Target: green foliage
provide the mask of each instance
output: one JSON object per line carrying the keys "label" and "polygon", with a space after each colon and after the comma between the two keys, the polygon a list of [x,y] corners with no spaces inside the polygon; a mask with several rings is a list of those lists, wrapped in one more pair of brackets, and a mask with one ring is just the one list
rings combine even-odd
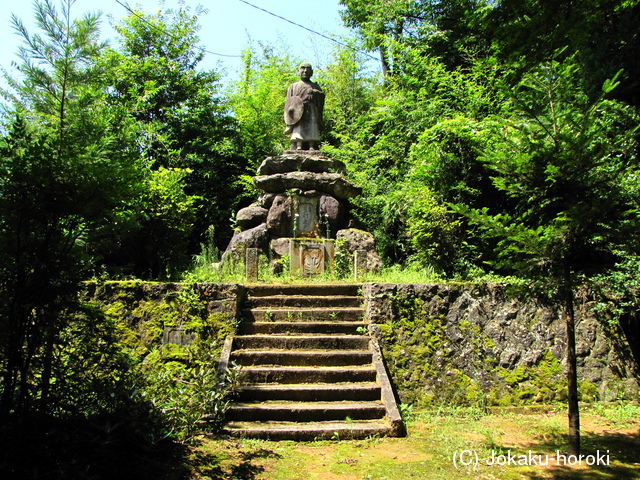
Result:
{"label": "green foliage", "polygon": [[493,184],[511,198],[513,207],[472,209],[460,204],[456,208],[487,231],[487,238],[497,238],[498,265],[515,269],[524,275],[556,282],[570,272],[589,272],[594,258],[600,258],[601,266],[619,244],[633,242],[631,234],[638,219],[635,213],[633,198],[619,179],[636,177],[634,128],[628,129],[635,123],[632,112],[617,103],[601,99],[593,103],[575,85],[575,65],[552,62],[526,78],[514,91],[514,101],[522,114],[512,119],[496,119],[493,127],[496,137],[490,149],[485,150],[483,160],[495,173],[492,178]]}
{"label": "green foliage", "polygon": [[145,169],[143,180],[137,186],[137,197],[126,204],[121,204],[112,212],[113,222],[102,226],[95,234],[91,246],[100,257],[105,269],[115,276],[132,273],[141,278],[174,278],[187,262],[189,246],[189,238],[196,220],[196,204],[201,198],[185,194],[184,185],[185,178],[190,174],[188,170],[174,168],[170,169],[161,167],[156,170]]}
{"label": "green foliage", "polygon": [[614,403],[610,404],[602,403],[596,403],[591,410],[594,414],[607,418],[612,424],[618,425],[623,428],[636,422],[640,414],[640,407],[637,403],[625,402],[623,403]]}
{"label": "green foliage", "polygon": [[[1,342],[0,361],[4,372],[0,415],[36,409],[47,412],[52,379],[53,357],[59,334],[77,308],[75,294],[78,282],[89,273],[93,261],[87,243],[96,229],[109,222],[111,211],[131,198],[133,185],[138,179],[138,165],[128,149],[129,123],[123,110],[108,104],[104,93],[101,72],[94,61],[101,47],[97,42],[97,17],[91,14],[76,20],[71,15],[71,2],[66,1],[59,13],[50,1],[35,3],[36,22],[41,34],[30,34],[17,18],[13,19],[15,28],[24,40],[20,55],[24,79],[9,81],[15,92],[12,107],[14,120],[7,135],[0,142],[0,255],[2,259],[0,273]],[[30,398],[43,398],[37,406]],[[40,377],[35,377],[35,368],[40,369]]]}
{"label": "green foliage", "polygon": [[160,413],[167,436],[184,443],[192,442],[196,434],[207,428],[212,429],[219,427],[224,419],[224,415],[229,405],[229,396],[235,386],[238,370],[232,370],[220,381],[216,380],[218,358],[211,353],[216,351],[216,344],[197,341],[185,349],[179,349],[175,352],[177,346],[167,344],[157,351],[158,355],[150,355],[147,361],[140,366],[140,370],[144,376],[144,383],[141,394]]}
{"label": "green foliage", "polygon": [[[119,34],[120,48],[107,50],[100,59],[110,86],[110,101],[129,111],[136,125],[135,140],[137,152],[151,170],[165,169],[161,183],[152,182],[150,186],[165,185],[169,174],[176,183],[168,193],[181,199],[175,203],[165,202],[158,208],[171,210],[170,216],[157,217],[148,213],[149,205],[145,200],[131,207],[141,218],[137,231],[123,242],[109,245],[114,254],[106,263],[117,264],[141,277],[161,278],[186,268],[190,256],[207,235],[206,231],[212,224],[218,236],[215,244],[222,249],[232,232],[228,221],[243,197],[243,187],[237,179],[245,173],[246,161],[239,156],[240,148],[237,126],[220,91],[219,76],[215,71],[203,71],[197,67],[204,53],[198,48],[198,15],[204,13],[200,7],[192,14],[187,7],[181,6],[176,10],[152,13],[136,11],[115,27]],[[129,246],[143,244],[146,248],[127,259]],[[156,189],[150,196],[149,202],[158,202]],[[179,192],[178,176],[185,193]]]}
{"label": "green foliage", "polygon": [[299,60],[286,53],[286,46],[282,47],[280,51],[268,46],[260,45],[262,51],[258,53],[256,47],[251,42],[243,52],[243,69],[241,78],[232,85],[229,97],[230,105],[239,124],[243,155],[255,170],[265,156],[279,154],[288,148],[288,142],[284,133],[283,115],[286,92],[289,85],[298,79],[295,74]]}
{"label": "green foliage", "polygon": [[637,273],[640,268],[640,257],[636,254],[626,255],[621,251],[615,252],[620,260],[609,270],[605,273],[594,276],[590,281],[595,298],[593,309],[597,312],[603,321],[611,325],[617,325],[620,319],[635,315],[640,299],[640,286]]}

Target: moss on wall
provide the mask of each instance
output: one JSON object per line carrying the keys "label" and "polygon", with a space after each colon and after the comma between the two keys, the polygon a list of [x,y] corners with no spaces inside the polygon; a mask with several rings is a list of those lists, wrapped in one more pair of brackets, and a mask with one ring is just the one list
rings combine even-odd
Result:
{"label": "moss on wall", "polygon": [[[151,353],[165,361],[179,361],[185,354],[186,350],[185,346],[195,341],[205,342],[214,345],[214,350],[219,351],[226,337],[236,331],[236,312],[238,301],[238,289],[233,286],[218,284],[194,284],[157,283],[137,281],[110,281],[101,283],[95,282],[87,283],[85,296],[95,305],[117,322],[120,339],[134,358],[143,359]],[[154,357],[147,361],[156,361]]]}
{"label": "moss on wall", "polygon": [[[402,402],[419,406],[459,405],[490,406],[545,404],[566,401],[567,382],[563,367],[566,346],[564,321],[555,307],[522,292],[515,292],[499,285],[447,284],[365,284],[363,289],[367,305],[367,317],[374,325],[392,378]],[[638,380],[622,346],[604,330],[596,318],[586,309],[581,312],[577,327],[579,363],[578,367],[581,401],[587,401],[638,398]]]}

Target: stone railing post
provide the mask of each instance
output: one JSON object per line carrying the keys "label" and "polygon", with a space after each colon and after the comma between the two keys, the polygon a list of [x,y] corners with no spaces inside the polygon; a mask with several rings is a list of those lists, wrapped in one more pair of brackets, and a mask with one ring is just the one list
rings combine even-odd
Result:
{"label": "stone railing post", "polygon": [[258,279],[258,264],[259,254],[257,248],[246,248],[245,267],[245,271],[247,282],[256,282]]}
{"label": "stone railing post", "polygon": [[367,250],[356,250],[354,253],[354,278],[357,282],[367,271]]}

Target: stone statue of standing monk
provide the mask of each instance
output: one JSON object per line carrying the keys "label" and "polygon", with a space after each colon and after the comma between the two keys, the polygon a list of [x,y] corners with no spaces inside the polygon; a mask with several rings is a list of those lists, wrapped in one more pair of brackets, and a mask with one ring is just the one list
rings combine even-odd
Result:
{"label": "stone statue of standing monk", "polygon": [[319,145],[323,123],[322,119],[325,97],[324,93],[318,84],[310,80],[313,74],[312,66],[308,63],[304,62],[299,65],[298,72],[300,79],[289,87],[287,94],[284,115],[286,125],[285,134],[290,134],[291,150],[316,150]]}

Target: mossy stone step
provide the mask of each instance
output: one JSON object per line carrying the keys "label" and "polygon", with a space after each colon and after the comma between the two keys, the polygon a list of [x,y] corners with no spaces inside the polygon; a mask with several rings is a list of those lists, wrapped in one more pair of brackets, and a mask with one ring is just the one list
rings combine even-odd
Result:
{"label": "mossy stone step", "polygon": [[358,284],[298,284],[276,285],[260,285],[246,285],[246,290],[249,298],[254,297],[268,296],[287,295],[322,296],[331,296],[335,295],[342,296],[360,296],[362,285]]}
{"label": "mossy stone step", "polygon": [[282,308],[286,307],[307,308],[352,307],[362,307],[363,300],[362,297],[348,296],[333,296],[284,295],[280,296],[271,296],[249,297],[246,302],[246,305],[251,308],[259,308],[263,307],[272,308]]}
{"label": "mossy stone step", "polygon": [[233,349],[275,349],[330,350],[344,349],[351,350],[360,350],[369,348],[370,337],[362,335],[246,335],[233,337]]}
{"label": "mossy stone step", "polygon": [[307,422],[330,421],[344,420],[348,418],[352,420],[368,420],[383,419],[386,413],[385,408],[381,401],[345,402],[291,402],[270,401],[259,403],[237,403],[231,407],[227,414],[228,421],[286,421]]}
{"label": "mossy stone step", "polygon": [[299,350],[295,351],[287,350],[238,350],[231,353],[231,361],[238,365],[244,366],[257,365],[277,365],[302,366],[306,365],[329,366],[364,365],[372,363],[372,352],[368,350]]}
{"label": "mossy stone step", "polygon": [[272,308],[274,307],[264,307],[248,309],[243,310],[242,316],[245,321],[288,321],[292,322],[319,321],[338,321],[345,322],[349,321],[358,322],[362,322],[364,317],[365,309],[361,307],[334,307],[325,308],[306,308],[284,307]]}
{"label": "mossy stone step", "polygon": [[241,385],[236,389],[238,398],[240,402],[253,401],[282,400],[301,401],[373,401],[381,399],[381,386],[374,382],[363,382],[358,384],[346,383],[318,384],[275,384],[253,385]]}
{"label": "mossy stone step", "polygon": [[317,383],[376,382],[376,369],[371,365],[361,365],[355,366],[351,365],[349,366],[297,366],[247,367],[243,368],[240,374],[240,382],[246,384],[283,383],[304,383],[308,384]]}
{"label": "mossy stone step", "polygon": [[358,322],[346,322],[333,321],[329,322],[242,322],[239,327],[238,334],[243,335],[287,334],[337,334],[356,335],[361,333],[363,328],[367,334],[367,324]]}
{"label": "mossy stone step", "polygon": [[222,433],[239,437],[245,437],[272,440],[285,440],[302,441],[325,440],[362,439],[371,437],[393,435],[393,428],[385,421],[359,420],[345,421],[310,422],[299,423],[295,422],[228,422],[223,429]]}

